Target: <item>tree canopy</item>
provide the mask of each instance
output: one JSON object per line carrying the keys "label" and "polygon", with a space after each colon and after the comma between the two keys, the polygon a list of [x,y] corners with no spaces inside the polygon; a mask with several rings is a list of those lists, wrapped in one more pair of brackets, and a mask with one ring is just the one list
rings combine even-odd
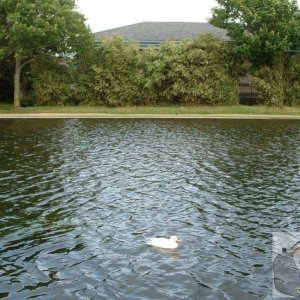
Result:
{"label": "tree canopy", "polygon": [[15,106],[20,106],[20,77],[21,71],[24,66],[38,57],[45,54],[59,56],[70,55],[74,55],[92,47],[92,36],[89,30],[84,23],[84,17],[75,10],[75,0],[0,0],[0,13],[1,17],[0,26],[0,41],[2,42],[0,48],[0,60],[11,55],[15,61],[15,72],[14,79],[15,91],[14,102]]}
{"label": "tree canopy", "polygon": [[213,15],[210,21],[214,25],[228,30],[229,36],[233,39],[234,43],[233,47],[237,55],[243,59],[248,59],[257,64],[261,64],[265,63],[273,58],[278,54],[282,52],[300,47],[300,13],[296,0],[217,0],[219,6],[213,9]]}

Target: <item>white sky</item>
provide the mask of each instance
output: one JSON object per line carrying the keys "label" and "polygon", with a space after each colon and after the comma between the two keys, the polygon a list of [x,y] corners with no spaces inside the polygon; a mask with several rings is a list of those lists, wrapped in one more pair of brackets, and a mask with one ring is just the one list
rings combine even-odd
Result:
{"label": "white sky", "polygon": [[78,9],[87,19],[87,23],[93,32],[96,32],[146,21],[183,22],[207,22],[211,15],[211,9],[217,5],[217,2],[213,0],[102,0],[76,0],[76,2]]}

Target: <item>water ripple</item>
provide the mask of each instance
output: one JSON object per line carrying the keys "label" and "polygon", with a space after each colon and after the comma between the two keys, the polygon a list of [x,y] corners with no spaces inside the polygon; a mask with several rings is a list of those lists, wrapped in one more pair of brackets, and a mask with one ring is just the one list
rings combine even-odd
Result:
{"label": "water ripple", "polygon": [[[73,120],[0,120],[0,206],[0,298],[17,299],[244,299],[271,299],[272,232],[285,230],[298,231],[300,214],[298,207],[300,174],[300,124],[296,121],[188,120]],[[176,251],[164,251],[147,246],[145,240],[153,235],[168,236],[176,233],[184,241]]]}

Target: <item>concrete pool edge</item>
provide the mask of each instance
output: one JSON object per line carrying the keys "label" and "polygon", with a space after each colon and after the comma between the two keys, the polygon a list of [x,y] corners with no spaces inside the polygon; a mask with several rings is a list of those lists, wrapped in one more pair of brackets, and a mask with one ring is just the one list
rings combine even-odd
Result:
{"label": "concrete pool edge", "polygon": [[0,113],[0,119],[271,119],[294,120],[300,120],[300,115],[265,115],[261,114],[257,115],[247,114],[118,114],[84,113]]}

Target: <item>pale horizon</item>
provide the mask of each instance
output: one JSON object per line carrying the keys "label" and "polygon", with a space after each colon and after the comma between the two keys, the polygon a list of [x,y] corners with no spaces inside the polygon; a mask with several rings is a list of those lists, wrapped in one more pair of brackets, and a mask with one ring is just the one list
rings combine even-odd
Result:
{"label": "pale horizon", "polygon": [[84,15],[86,19],[86,23],[93,32],[97,32],[143,22],[207,22],[211,16],[211,9],[217,6],[217,2],[213,0],[202,1],[196,0],[188,0],[184,1],[176,0],[154,0],[150,1],[140,0],[129,0],[125,1],[117,0],[111,0],[101,4],[98,0],[76,0],[78,11]]}

